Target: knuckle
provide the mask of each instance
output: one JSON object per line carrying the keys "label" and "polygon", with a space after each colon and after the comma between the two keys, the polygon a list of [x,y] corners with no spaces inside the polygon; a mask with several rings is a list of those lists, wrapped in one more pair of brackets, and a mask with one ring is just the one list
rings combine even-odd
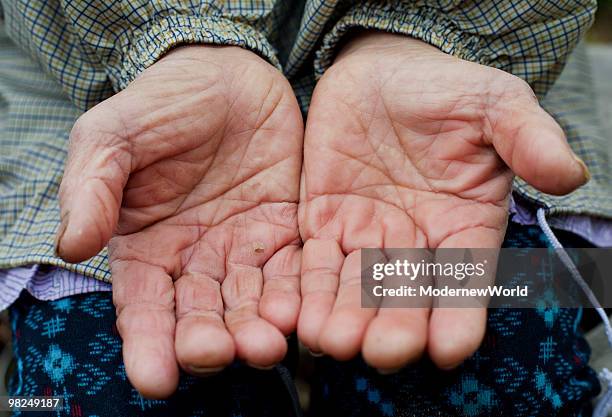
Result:
{"label": "knuckle", "polygon": [[97,144],[112,145],[117,145],[124,142],[125,130],[115,112],[103,102],[80,116],[74,124],[70,133],[70,140],[72,144],[77,143],[89,142]]}
{"label": "knuckle", "polygon": [[[82,115],[76,120],[70,133],[70,140],[73,142],[80,142],[84,140],[88,137],[91,132],[95,132],[98,128],[96,122],[95,109],[87,112]],[[92,116],[92,112],[94,113]]]}
{"label": "knuckle", "polygon": [[497,78],[493,86],[493,95],[497,102],[501,104],[514,103],[518,101],[524,101],[526,100],[537,103],[537,97],[528,82],[521,78],[509,73],[502,72],[501,76]]}
{"label": "knuckle", "polygon": [[515,92],[515,94],[519,95],[525,98],[528,98],[534,101],[537,101],[537,97],[528,82],[523,79],[513,75],[511,75],[508,83],[511,90]]}

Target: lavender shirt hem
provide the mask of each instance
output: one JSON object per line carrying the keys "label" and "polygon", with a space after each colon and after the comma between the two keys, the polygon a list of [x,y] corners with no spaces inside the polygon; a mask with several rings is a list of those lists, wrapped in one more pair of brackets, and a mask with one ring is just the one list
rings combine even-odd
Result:
{"label": "lavender shirt hem", "polygon": [[[548,223],[553,228],[570,232],[575,234],[587,240],[597,247],[612,247],[612,221],[610,220],[595,218],[586,216],[568,215],[562,215],[549,218]],[[537,225],[536,211],[533,204],[526,203],[515,198],[511,198],[510,207],[509,211],[511,216],[511,221],[523,225]]]}
{"label": "lavender shirt hem", "polygon": [[111,291],[111,284],[104,282],[61,268],[53,267],[49,268],[38,265],[31,265],[4,270],[0,270],[0,311],[9,307],[19,296],[23,290],[27,290],[35,298],[46,301],[53,300],[72,295],[98,291]]}

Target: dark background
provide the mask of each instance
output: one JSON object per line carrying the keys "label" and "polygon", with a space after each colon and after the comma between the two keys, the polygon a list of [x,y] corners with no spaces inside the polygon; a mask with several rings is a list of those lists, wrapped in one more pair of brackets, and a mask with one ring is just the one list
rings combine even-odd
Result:
{"label": "dark background", "polygon": [[595,22],[587,38],[588,41],[599,43],[612,43],[612,0],[598,0],[598,9]]}

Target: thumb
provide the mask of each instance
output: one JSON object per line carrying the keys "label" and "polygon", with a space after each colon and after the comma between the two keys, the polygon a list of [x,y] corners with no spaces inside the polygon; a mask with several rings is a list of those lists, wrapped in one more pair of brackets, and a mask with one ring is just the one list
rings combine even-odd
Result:
{"label": "thumb", "polygon": [[75,124],[71,132],[68,157],[59,193],[61,223],[56,235],[56,254],[67,262],[80,262],[97,254],[111,238],[117,224],[123,191],[130,172],[131,158],[127,144],[113,127],[115,118],[97,106],[83,115]]}
{"label": "thumb", "polygon": [[561,195],[569,193],[587,182],[590,178],[590,174],[585,164],[571,149],[561,128],[553,118],[539,104],[530,88],[523,97],[496,105],[495,111],[488,116],[492,123],[492,131],[491,135],[492,143],[497,152],[514,173],[536,188],[543,192],[555,195]]}

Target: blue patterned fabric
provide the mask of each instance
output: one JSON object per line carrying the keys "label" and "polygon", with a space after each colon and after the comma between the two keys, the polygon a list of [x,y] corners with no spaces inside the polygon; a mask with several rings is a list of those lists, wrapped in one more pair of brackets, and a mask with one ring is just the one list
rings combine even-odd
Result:
{"label": "blue patterned fabric", "polygon": [[[579,328],[583,309],[542,309],[490,309],[484,342],[476,353],[457,369],[449,372],[439,370],[426,358],[396,374],[385,376],[368,367],[359,359],[344,363],[336,362],[328,358],[321,358],[316,361],[311,404],[313,416],[379,416],[383,417],[400,416],[422,417],[449,416],[482,417],[591,416],[590,400],[598,394],[600,387],[595,373],[588,365],[590,349]],[[510,223],[503,247],[545,247],[549,244],[539,228],[520,226]],[[566,247],[590,247],[587,242],[569,233],[557,232]]]}
{"label": "blue patterned fabric", "polygon": [[[590,401],[600,390],[595,373],[588,365],[590,350],[579,329],[582,313],[581,309],[491,309],[489,313],[488,328],[484,342],[476,354],[453,372],[440,371],[426,358],[392,375],[381,375],[358,359],[342,363],[326,358],[317,358],[311,384],[311,415],[319,417],[332,416],[430,417],[441,416],[485,417],[587,416],[591,413]],[[257,417],[274,416],[289,417],[295,414],[295,394],[286,366],[279,366],[272,371],[259,371],[237,364],[217,376],[201,379],[184,376],[177,393],[167,401],[145,401],[128,383],[122,363],[120,340],[114,324],[115,316],[110,293],[94,293],[69,297],[50,302],[40,302],[26,294],[10,309],[17,367],[10,384],[11,395],[59,395],[65,398],[65,408],[55,415],[74,417],[97,416],[176,416]],[[510,224],[505,241],[505,247],[543,247],[547,244],[539,228]],[[558,232],[566,246],[586,247],[588,243],[570,234]],[[294,344],[290,357],[296,353]]]}
{"label": "blue patterned fabric", "polygon": [[260,371],[237,363],[219,375],[200,379],[183,374],[178,390],[169,400],[145,400],[128,382],[121,356],[121,341],[115,325],[115,311],[110,292],[100,292],[73,296],[50,302],[38,301],[25,292],[10,310],[16,368],[9,385],[10,395],[51,395],[64,397],[64,407],[56,412],[17,412],[13,416],[120,417],[152,416],[167,417],[241,416],[288,417],[297,416],[296,397],[290,374],[285,365],[279,365],[271,371]]}

